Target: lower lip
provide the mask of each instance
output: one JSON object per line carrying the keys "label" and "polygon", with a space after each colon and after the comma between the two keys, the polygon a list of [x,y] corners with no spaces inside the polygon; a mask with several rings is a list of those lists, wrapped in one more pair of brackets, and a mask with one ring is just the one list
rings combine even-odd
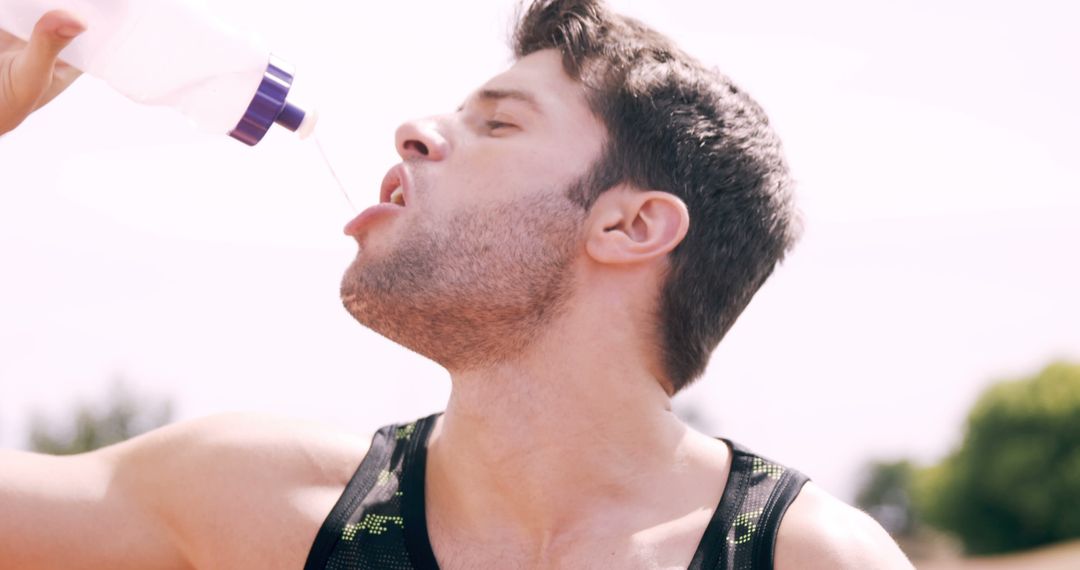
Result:
{"label": "lower lip", "polygon": [[366,227],[377,221],[392,215],[404,211],[403,207],[395,204],[387,203],[380,203],[365,210],[347,224],[344,229],[344,233],[350,236],[359,237]]}

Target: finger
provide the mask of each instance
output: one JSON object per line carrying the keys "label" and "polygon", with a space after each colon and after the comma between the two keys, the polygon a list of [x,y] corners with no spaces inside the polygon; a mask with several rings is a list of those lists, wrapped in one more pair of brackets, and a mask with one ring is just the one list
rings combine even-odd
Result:
{"label": "finger", "polygon": [[69,13],[57,10],[46,13],[36,24],[27,45],[16,57],[12,64],[12,87],[20,99],[26,98],[32,101],[38,99],[50,84],[57,56],[74,38],[85,30],[85,25]]}

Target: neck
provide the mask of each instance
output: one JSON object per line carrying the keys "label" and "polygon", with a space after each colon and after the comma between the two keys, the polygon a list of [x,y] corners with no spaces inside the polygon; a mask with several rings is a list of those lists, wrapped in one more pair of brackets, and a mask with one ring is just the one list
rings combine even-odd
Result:
{"label": "neck", "polygon": [[[614,338],[610,329],[600,331],[579,323],[558,328],[558,334],[549,334],[521,359],[485,370],[451,373],[453,386],[446,412],[431,437],[427,470],[429,510],[435,523],[452,520],[455,533],[476,536],[503,535],[507,540],[526,541],[540,548],[564,534],[595,527],[601,515],[607,521],[627,522],[628,509],[663,516],[687,505],[686,484],[701,483],[701,456],[710,454],[709,466],[725,469],[726,456],[717,458],[717,449],[725,446],[694,433],[672,414],[668,395],[648,364],[615,347],[628,345]],[[608,346],[596,339],[610,339]]]}

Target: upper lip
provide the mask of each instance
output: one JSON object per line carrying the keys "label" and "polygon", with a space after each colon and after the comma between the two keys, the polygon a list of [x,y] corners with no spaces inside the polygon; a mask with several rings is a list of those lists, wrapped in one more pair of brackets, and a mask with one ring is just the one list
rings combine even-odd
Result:
{"label": "upper lip", "polygon": [[411,202],[411,184],[408,173],[403,162],[391,167],[385,175],[381,185],[380,196],[380,203],[390,203],[390,197],[394,190],[399,186],[402,188],[403,200],[407,207]]}

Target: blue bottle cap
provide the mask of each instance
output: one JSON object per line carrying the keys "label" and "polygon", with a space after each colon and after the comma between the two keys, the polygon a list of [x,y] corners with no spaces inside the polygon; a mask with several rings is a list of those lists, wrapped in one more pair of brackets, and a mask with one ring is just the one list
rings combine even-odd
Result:
{"label": "blue bottle cap", "polygon": [[287,98],[293,82],[293,74],[289,65],[275,56],[271,55],[264,75],[255,95],[241,120],[229,135],[250,146],[256,145],[265,135],[275,122],[293,131],[298,130],[307,112],[287,102]]}

